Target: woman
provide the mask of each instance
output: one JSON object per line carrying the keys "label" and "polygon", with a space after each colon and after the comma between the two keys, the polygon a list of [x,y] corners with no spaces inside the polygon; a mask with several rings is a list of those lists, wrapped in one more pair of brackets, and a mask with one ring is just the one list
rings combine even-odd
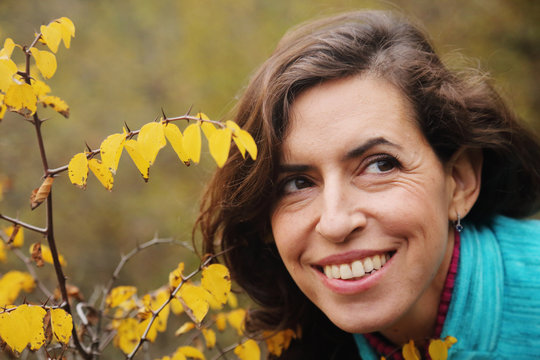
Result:
{"label": "woman", "polygon": [[283,358],[312,359],[374,359],[398,356],[400,347],[411,339],[422,346],[429,339],[451,335],[459,339],[449,352],[456,358],[533,358],[540,355],[540,223],[518,219],[532,214],[540,209],[540,145],[530,132],[526,131],[481,75],[452,73],[442,64],[424,35],[416,28],[401,18],[383,12],[367,11],[345,14],[307,24],[287,34],[251,81],[237,107],[235,121],[253,135],[260,149],[257,161],[244,160],[239,154],[232,154],[226,166],[215,173],[204,198],[199,223],[202,229],[205,253],[228,250],[223,257],[236,282],[255,300],[260,309],[250,312],[246,327],[255,334],[263,330],[300,329],[302,337],[294,343]]}

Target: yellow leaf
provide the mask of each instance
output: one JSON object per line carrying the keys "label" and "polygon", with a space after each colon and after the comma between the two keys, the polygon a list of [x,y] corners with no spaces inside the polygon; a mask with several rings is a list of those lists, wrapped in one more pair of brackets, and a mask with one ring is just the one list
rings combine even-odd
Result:
{"label": "yellow leaf", "polygon": [[201,147],[201,142],[200,123],[195,123],[197,124],[192,124],[188,125],[184,131],[183,135],[184,143],[184,148],[189,157],[193,162],[197,163],[200,161]]}
{"label": "yellow leaf", "polygon": [[176,350],[175,355],[176,353],[180,353],[182,354],[186,357],[196,359],[205,360],[205,358],[202,352],[192,346],[181,346]]}
{"label": "yellow leaf", "polygon": [[297,336],[294,331],[290,329],[286,329],[288,330],[283,330],[276,333],[270,332],[263,332],[263,336],[267,345],[267,348],[270,353],[279,357],[280,357],[283,351],[287,349],[290,345],[291,340]]}
{"label": "yellow leaf", "polygon": [[31,86],[25,83],[21,84],[17,84],[13,83],[8,89],[6,93],[4,98],[4,102],[8,107],[9,109],[20,113],[26,116],[31,115],[35,113],[36,109],[37,98]]}
{"label": "yellow leaf", "polygon": [[402,349],[402,354],[405,360],[421,360],[421,356],[418,349],[416,347],[413,340],[410,340],[409,343],[405,344]]}
{"label": "yellow leaf", "polygon": [[126,354],[131,353],[139,341],[140,339],[138,328],[139,324],[137,320],[132,318],[127,318],[127,319],[120,321],[120,323],[116,330],[117,330],[116,336],[114,337],[113,344],[121,350]]}
{"label": "yellow leaf", "polygon": [[175,297],[176,298],[171,299],[171,300],[170,304],[171,310],[175,315],[179,315],[183,313],[184,311],[182,303]]}
{"label": "yellow leaf", "polygon": [[232,311],[227,314],[227,319],[230,325],[237,330],[237,335],[242,335],[244,332],[244,324],[246,312],[244,309],[239,309]]}
{"label": "yellow leaf", "polygon": [[177,126],[173,124],[169,123],[167,124],[165,123],[163,124],[164,128],[165,136],[182,162],[189,166],[189,157],[184,147],[183,140],[183,136],[181,132]]}
{"label": "yellow leaf", "polygon": [[457,339],[455,337],[451,336],[447,336],[444,340],[444,342],[446,345],[448,349],[452,347],[456,342],[457,344]]}
{"label": "yellow leaf", "polygon": [[[143,297],[142,301],[145,306],[145,308],[153,312],[158,310],[169,298],[170,293],[167,289],[163,288],[155,294],[148,294]],[[157,336],[157,332],[162,332],[166,330],[168,315],[169,317],[170,308],[168,304],[161,311],[155,320],[150,329],[147,337],[149,341],[153,342]],[[147,328],[151,319],[149,318],[139,324],[139,335],[142,336],[144,332]]]}
{"label": "yellow leaf", "polygon": [[35,189],[32,193],[30,198],[31,208],[33,210],[46,200],[51,190],[54,179],[52,176],[47,176],[39,188]]}
{"label": "yellow leaf", "polygon": [[448,356],[448,349],[443,341],[439,339],[434,339],[430,341],[430,342],[428,350],[430,356],[432,360],[447,360]]}
{"label": "yellow leaf", "polygon": [[164,129],[161,123],[153,122],[144,125],[140,130],[138,136],[137,141],[139,145],[139,150],[143,156],[147,159],[151,166],[154,162],[156,157],[160,149],[164,147],[166,144]]}
{"label": "yellow leaf", "polygon": [[[52,252],[51,252],[50,248],[46,245],[41,245],[41,254],[43,261],[47,262],[48,263],[53,264]],[[62,266],[68,265],[64,258],[62,254],[58,254],[59,261]],[[31,253],[34,245],[33,243],[30,247],[30,251]]]}
{"label": "yellow leaf", "polygon": [[260,354],[260,349],[258,345],[255,341],[250,339],[244,343],[235,347],[234,352],[239,358],[241,360],[260,360],[261,352]]}
{"label": "yellow leaf", "polygon": [[186,333],[195,328],[197,326],[192,322],[186,322],[179,328],[174,332],[175,336],[178,336]]}
{"label": "yellow leaf", "polygon": [[36,350],[42,347],[45,342],[44,325],[43,321],[46,314],[45,310],[38,306],[30,306],[25,304],[19,306],[14,310],[0,314],[0,336],[7,344],[10,348],[19,353],[28,346],[32,350]]}
{"label": "yellow leaf", "polygon": [[256,143],[248,132],[240,128],[237,124],[232,121],[226,121],[226,126],[233,131],[233,139],[239,150],[245,159],[245,152],[247,148],[247,150],[253,160],[255,160],[257,156],[257,150]]}
{"label": "yellow leaf", "polygon": [[14,85],[13,77],[17,72],[17,67],[15,63],[10,59],[0,59],[0,90],[5,92],[13,83]]}
{"label": "yellow leaf", "polygon": [[[9,238],[8,244],[9,244],[13,247],[14,247],[18,248],[22,246],[24,242],[24,232],[23,228],[19,227],[11,226],[10,227],[6,227],[2,229]],[[14,233],[15,229],[16,231],[14,235]]]}
{"label": "yellow leaf", "polygon": [[186,281],[179,290],[178,295],[184,305],[186,312],[195,323],[200,324],[208,312],[209,308],[208,302],[206,299],[208,295],[207,291],[200,287],[192,284]]}
{"label": "yellow leaf", "polygon": [[69,107],[65,101],[56,96],[42,96],[39,100],[43,105],[44,106],[48,106],[65,117],[65,118],[69,118],[70,111]]}
{"label": "yellow leaf", "polygon": [[124,147],[135,164],[137,168],[143,177],[144,180],[148,182],[150,162],[144,157],[139,147],[140,144],[136,141],[131,139],[124,142]]}
{"label": "yellow leaf", "polygon": [[90,169],[104,187],[108,190],[112,190],[114,179],[112,174],[108,168],[98,159],[93,158],[88,161],[89,170]]}
{"label": "yellow leaf", "polygon": [[59,308],[51,310],[51,320],[52,330],[55,337],[60,343],[68,344],[72,331],[73,327],[73,323],[72,316],[68,313],[62,309]]}
{"label": "yellow leaf", "polygon": [[174,289],[182,282],[182,272],[184,269],[184,263],[180,262],[175,270],[174,270],[170,273],[169,274],[169,286]]}
{"label": "yellow leaf", "polygon": [[0,49],[0,58],[7,58],[7,59],[11,58],[12,53],[14,48],[16,45],[11,38],[6,38],[4,45],[2,49]]}
{"label": "yellow leaf", "polygon": [[23,290],[29,292],[33,290],[35,286],[35,281],[33,277],[28,273],[19,271],[12,270],[3,275],[0,279],[0,307],[4,307],[8,305],[12,305],[19,295],[20,291]]}
{"label": "yellow leaf", "polygon": [[[7,257],[6,250],[5,251],[6,246],[5,246],[3,241],[0,241],[0,261],[2,262],[6,262]],[[0,297],[1,299],[1,294]]]}
{"label": "yellow leaf", "polygon": [[219,331],[223,331],[226,329],[227,317],[224,313],[218,313],[216,316],[215,320],[216,326]]}
{"label": "yellow leaf", "polygon": [[115,174],[118,167],[118,165],[122,152],[125,141],[126,135],[122,133],[117,133],[109,136],[101,142],[100,149],[101,161],[111,172],[111,173]]}
{"label": "yellow leaf", "polygon": [[232,133],[230,129],[226,128],[224,129],[216,129],[213,134],[209,141],[209,147],[210,153],[216,162],[219,167],[223,167],[229,155],[230,148],[231,142],[231,135]]}
{"label": "yellow leaf", "polygon": [[229,307],[234,308],[236,308],[238,305],[238,301],[236,296],[233,292],[229,292],[227,298],[227,300]]}
{"label": "yellow leaf", "polygon": [[113,308],[118,306],[131,298],[137,293],[137,288],[133,286],[119,286],[112,289],[106,299],[106,306],[109,308]]}
{"label": "yellow leaf", "polygon": [[66,48],[70,48],[70,44],[71,38],[75,36],[75,27],[73,23],[70,19],[66,17],[63,17],[56,20],[61,26],[60,29],[62,35],[62,39]]}
{"label": "yellow leaf", "polygon": [[205,340],[206,346],[208,349],[212,349],[215,346],[216,342],[216,334],[212,329],[208,329],[204,328],[201,330]]}
{"label": "yellow leaf", "polygon": [[202,122],[201,124],[201,128],[203,132],[203,133],[208,140],[210,139],[217,129],[216,128],[212,123],[206,122]]}
{"label": "yellow leaf", "polygon": [[[4,116],[7,109],[6,105],[3,102],[4,99],[4,95],[2,94],[0,94],[0,121],[2,120]],[[1,190],[0,192],[0,201],[2,198],[2,192]],[[2,184],[1,183],[0,186],[0,191],[2,186]]]}
{"label": "yellow leaf", "polygon": [[218,264],[211,264],[203,269],[202,273],[202,277],[201,284],[205,290],[212,294],[215,299],[221,304],[227,303],[228,294],[230,293],[231,286],[231,282],[230,275],[228,269],[224,265]]}
{"label": "yellow leaf", "polygon": [[68,165],[68,175],[70,180],[72,184],[76,185],[81,188],[86,188],[87,178],[88,176],[89,166],[86,154],[84,153],[78,153],[71,159]]}
{"label": "yellow leaf", "polygon": [[51,91],[51,89],[47,84],[40,80],[36,79],[32,79],[31,81],[31,85],[37,97],[41,100],[41,97],[45,96],[47,94]]}
{"label": "yellow leaf", "polygon": [[35,60],[37,68],[45,79],[48,79],[52,77],[56,71],[57,67],[57,63],[55,55],[50,52],[45,50],[41,51],[34,47],[30,48],[30,50]]}
{"label": "yellow leaf", "polygon": [[62,25],[54,20],[46,26],[44,25],[41,26],[40,29],[42,37],[46,44],[53,53],[57,52],[59,44],[62,39]]}

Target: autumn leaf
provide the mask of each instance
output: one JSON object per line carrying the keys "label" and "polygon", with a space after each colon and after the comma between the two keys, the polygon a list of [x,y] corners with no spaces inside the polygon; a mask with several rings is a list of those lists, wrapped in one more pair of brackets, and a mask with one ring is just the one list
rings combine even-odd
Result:
{"label": "autumn leaf", "polygon": [[139,143],[131,138],[124,143],[124,147],[135,164],[137,168],[143,177],[144,181],[148,181],[149,175],[149,170],[150,164],[148,160],[144,156],[141,151],[139,147]]}
{"label": "autumn leaf", "polygon": [[4,307],[8,305],[12,305],[19,295],[20,291],[30,292],[34,289],[35,285],[35,280],[29,273],[13,270],[3,275],[0,279],[0,307]]}
{"label": "autumn leaf", "polygon": [[179,336],[186,333],[190,331],[196,327],[195,323],[191,322],[186,322],[176,330],[174,334],[175,336]]}
{"label": "autumn leaf", "polygon": [[[34,257],[34,252],[36,251],[36,247],[39,247],[41,250],[41,256],[42,260],[50,264],[54,264],[53,260],[52,253],[50,249],[47,245],[44,245],[39,243],[35,243],[30,246],[30,254],[31,252],[33,259]],[[68,264],[63,256],[64,255],[58,254],[58,259],[60,263],[61,266],[65,266]]]}
{"label": "autumn leaf", "polygon": [[267,347],[268,351],[272,354],[277,356],[277,357],[281,356],[282,352],[287,349],[290,345],[291,340],[297,336],[294,331],[290,329],[286,329],[288,330],[283,330],[276,333],[268,331],[263,333]]}
{"label": "autumn leaf", "polygon": [[169,142],[173,148],[173,149],[180,159],[184,164],[189,165],[189,156],[186,151],[184,147],[184,142],[182,133],[176,125],[169,123],[164,123],[163,125],[166,138]]}
{"label": "autumn leaf", "polygon": [[[156,311],[164,304],[168,301],[170,294],[169,290],[165,288],[159,290],[156,294],[148,294],[143,297],[142,301],[146,309],[153,312]],[[166,305],[161,311],[150,328],[147,337],[149,341],[153,342],[157,336],[157,332],[162,332],[166,330],[168,317],[170,310],[170,306]],[[150,324],[151,318],[149,318],[139,323],[139,335],[142,336]]]}
{"label": "autumn leaf", "polygon": [[62,39],[66,48],[70,48],[71,37],[75,37],[75,27],[73,23],[69,18],[65,17],[61,17],[61,18],[54,20],[57,22],[61,25],[60,28]]}
{"label": "autumn leaf", "polygon": [[112,289],[106,299],[106,305],[108,308],[112,308],[116,307],[120,305],[131,298],[137,293],[137,288],[133,286],[119,286]]}
{"label": "autumn leaf", "polygon": [[421,356],[418,349],[416,347],[413,340],[410,340],[409,342],[402,347],[402,354],[405,360],[421,360]]}
{"label": "autumn leaf", "polygon": [[239,150],[245,159],[245,151],[247,150],[253,160],[256,160],[257,154],[257,147],[255,142],[251,135],[246,131],[242,129],[235,123],[231,121],[226,121],[226,126],[233,131],[233,139]]}
{"label": "autumn leaf", "polygon": [[70,180],[72,184],[76,185],[84,190],[86,188],[87,180],[89,169],[88,161],[87,157],[85,153],[79,153],[73,156],[68,165],[68,175]]}
{"label": "autumn leaf", "polygon": [[199,350],[192,346],[180,346],[175,352],[172,359],[176,359],[175,358],[176,355],[180,354],[187,358],[197,359],[201,360],[205,360],[205,357],[203,353]]}
{"label": "autumn leaf", "polygon": [[28,116],[34,114],[37,108],[36,106],[37,98],[35,94],[31,85],[25,83],[21,84],[12,83],[6,92],[4,99],[4,103],[6,104],[9,109],[17,112],[24,116]]}
{"label": "autumn leaf", "polygon": [[219,331],[224,331],[226,328],[227,321],[227,317],[226,314],[222,313],[217,313],[215,319],[216,326]]}
{"label": "autumn leaf", "polygon": [[33,210],[46,200],[51,190],[52,184],[55,179],[51,176],[47,176],[39,188],[34,189],[31,195],[30,199],[31,209]]}
{"label": "autumn leaf", "polygon": [[47,84],[40,80],[36,79],[31,79],[31,85],[36,95],[40,100],[47,94],[51,91],[51,89]]}
{"label": "autumn leaf", "polygon": [[183,135],[184,143],[184,148],[190,159],[195,163],[199,163],[200,159],[201,151],[201,129],[199,123],[197,123],[188,125],[184,131]]}
{"label": "autumn leaf", "polygon": [[226,303],[231,287],[231,282],[230,275],[228,269],[224,265],[218,264],[211,264],[203,269],[202,274],[201,284],[205,290],[209,292],[220,304]]}
{"label": "autumn leaf", "polygon": [[174,270],[170,273],[169,274],[169,286],[173,289],[175,289],[182,281],[183,280],[182,273],[184,269],[184,263],[180,262],[175,270]]}
{"label": "autumn leaf", "polygon": [[51,321],[52,329],[55,339],[64,344],[68,344],[72,331],[73,327],[73,323],[72,316],[63,309],[58,308],[51,310]]}
{"label": "autumn leaf", "polygon": [[209,329],[203,328],[201,331],[205,340],[206,346],[208,349],[212,349],[216,344],[216,333],[211,329]]}
{"label": "autumn leaf", "polygon": [[2,49],[0,49],[0,58],[4,58],[8,59],[11,58],[12,53],[15,46],[17,46],[12,39],[8,37],[4,42],[4,45]]}
{"label": "autumn leaf", "polygon": [[227,315],[227,320],[232,327],[237,330],[237,333],[239,336],[244,334],[244,326],[246,311],[243,309],[239,309],[231,311]]}
{"label": "autumn leaf", "polygon": [[208,312],[209,308],[209,304],[206,299],[208,296],[208,292],[201,287],[192,284],[187,282],[182,285],[178,293],[177,297],[183,302],[186,312],[195,323],[200,324]]}
{"label": "autumn leaf", "polygon": [[14,85],[13,77],[17,72],[17,67],[15,63],[10,59],[0,58],[0,90],[5,92],[13,83]]}
{"label": "autumn leaf", "polygon": [[139,323],[136,319],[128,318],[120,321],[116,330],[116,334],[113,340],[113,344],[121,350],[126,354],[131,353],[141,338],[138,329]]}
{"label": "autumn leaf", "polygon": [[117,133],[108,136],[105,140],[103,140],[100,146],[100,152],[102,164],[107,167],[112,174],[116,174],[116,173],[121,156],[126,137],[126,133]]}
{"label": "autumn leaf", "polygon": [[14,310],[0,314],[0,338],[12,349],[18,353],[22,352],[28,345],[32,351],[40,348],[44,345],[45,341],[44,327],[43,320],[46,314],[45,310],[38,306],[32,306],[24,304],[19,306]]}
{"label": "autumn leaf", "polygon": [[57,63],[56,58],[54,54],[48,51],[44,50],[40,50],[34,47],[31,47],[30,51],[36,63],[37,68],[45,79],[48,79],[52,77],[56,71],[57,67]]}
{"label": "autumn leaf", "polygon": [[90,169],[104,187],[108,190],[112,190],[114,179],[112,174],[105,164],[104,166],[98,159],[93,158],[88,161],[89,170]]}
{"label": "autumn leaf", "polygon": [[40,28],[41,35],[46,44],[53,53],[57,52],[59,44],[62,39],[62,31],[64,30],[63,26],[59,23],[54,21],[46,25],[42,25]]}
{"label": "autumn leaf", "polygon": [[203,132],[203,133],[208,140],[210,139],[217,129],[216,128],[212,123],[206,122],[202,122],[201,124],[201,128]]}
{"label": "autumn leaf", "polygon": [[44,261],[42,256],[41,243],[38,242],[31,245],[30,250],[31,258],[35,263],[37,267],[41,267],[44,266]]}
{"label": "autumn leaf", "polygon": [[230,308],[236,308],[238,305],[238,300],[236,296],[233,292],[229,292],[227,298],[227,302]]}
{"label": "autumn leaf", "polygon": [[175,315],[179,315],[183,313],[184,313],[184,308],[181,302],[176,297],[172,299],[171,298],[170,305],[171,310]]}
{"label": "autumn leaf", "polygon": [[13,225],[15,226],[6,227],[2,229],[4,232],[9,238],[7,244],[13,247],[14,247],[18,248],[22,246],[24,242],[24,229],[17,225]]}
{"label": "autumn leaf", "polygon": [[260,349],[258,345],[254,340],[251,339],[236,347],[235,346],[234,352],[239,358],[241,360],[260,360],[261,352],[260,354]]}
{"label": "autumn leaf", "polygon": [[223,167],[229,155],[231,140],[232,133],[230,129],[226,128],[224,129],[216,129],[213,134],[209,140],[209,148],[211,156],[213,157],[219,167]]}
{"label": "autumn leaf", "polygon": [[69,118],[70,112],[70,111],[69,107],[65,101],[56,96],[42,96],[39,100],[45,107],[48,106],[66,118]]}
{"label": "autumn leaf", "polygon": [[142,128],[141,128],[137,138],[137,142],[139,143],[139,150],[145,158],[151,166],[153,164],[158,153],[166,144],[164,129],[161,123],[155,122],[145,124]]}

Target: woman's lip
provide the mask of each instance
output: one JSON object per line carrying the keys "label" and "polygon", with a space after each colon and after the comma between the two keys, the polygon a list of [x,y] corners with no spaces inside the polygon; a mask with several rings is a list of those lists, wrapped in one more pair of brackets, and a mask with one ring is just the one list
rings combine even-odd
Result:
{"label": "woman's lip", "polygon": [[354,261],[359,260],[376,255],[387,254],[396,252],[396,249],[382,249],[380,250],[357,250],[351,251],[344,253],[331,255],[321,259],[313,263],[312,266],[316,266],[323,267],[327,265],[336,265],[350,263]]}

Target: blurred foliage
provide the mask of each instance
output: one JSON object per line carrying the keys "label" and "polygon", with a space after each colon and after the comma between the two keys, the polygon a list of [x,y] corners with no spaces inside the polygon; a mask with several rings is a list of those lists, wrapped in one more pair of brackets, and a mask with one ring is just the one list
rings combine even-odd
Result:
{"label": "blurred foliage", "polygon": [[[457,52],[471,58],[465,64],[489,71],[502,93],[526,121],[539,131],[540,92],[540,2],[527,0],[417,0],[413,1],[309,0],[237,0],[233,1],[159,0],[110,1],[106,0],[1,0],[0,5],[0,39],[11,35],[18,44],[29,44],[39,26],[54,18],[68,15],[77,25],[77,33],[70,51],[58,53],[60,72],[49,81],[54,93],[64,99],[71,107],[71,117],[65,120],[50,110],[40,110],[41,115],[53,118],[44,128],[48,155],[52,168],[66,165],[73,154],[84,150],[85,142],[95,149],[109,133],[120,132],[124,122],[135,129],[159,116],[162,108],[168,116],[179,116],[193,106],[193,112],[204,111],[213,119],[225,119],[237,96],[256,68],[270,53],[288,28],[311,18],[364,7],[400,10],[424,25],[440,53],[452,64],[462,61]],[[109,193],[96,183],[83,192],[70,184],[65,173],[55,183],[55,208],[58,245],[65,256],[72,260],[66,271],[70,279],[82,286],[82,291],[88,298],[96,284],[102,284],[109,278],[122,253],[155,236],[189,240],[203,184],[215,166],[208,155],[195,169],[185,169],[176,159],[171,149],[156,160],[149,183],[144,184],[132,162],[122,159],[113,192]],[[30,211],[28,200],[31,190],[40,184],[41,168],[33,131],[29,125],[26,130],[19,117],[8,114],[0,126],[0,173],[12,180],[11,187],[4,195],[2,210],[30,223],[43,217]],[[130,263],[120,277],[119,283],[137,284],[143,292],[166,279],[169,269],[181,259],[193,265],[197,262],[185,249],[165,246],[152,249]]]}

